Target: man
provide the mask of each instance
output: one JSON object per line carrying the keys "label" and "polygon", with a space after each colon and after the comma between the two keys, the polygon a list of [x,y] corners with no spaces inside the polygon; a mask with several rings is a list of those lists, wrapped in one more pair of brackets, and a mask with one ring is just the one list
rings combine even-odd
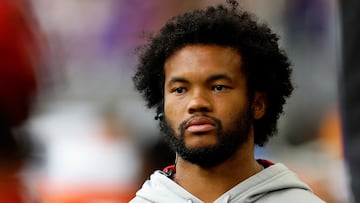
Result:
{"label": "man", "polygon": [[172,18],[158,33],[150,39],[150,43],[142,48],[138,68],[133,79],[136,87],[146,100],[148,107],[155,108],[158,114],[156,118],[160,120],[160,126],[170,147],[177,153],[176,165],[167,167],[164,171],[156,171],[137,193],[131,203],[152,202],[195,202],[304,202],[310,203],[323,202],[311,192],[310,188],[298,179],[296,175],[281,164],[275,164],[265,160],[255,160],[254,155],[254,145],[263,146],[276,130],[276,123],[286,99],[291,93],[293,89],[290,79],[291,68],[287,57],[277,44],[278,38],[266,25],[257,23],[252,15],[237,8],[236,2],[230,1],[230,9],[224,6],[210,7],[204,10],[197,10]]}

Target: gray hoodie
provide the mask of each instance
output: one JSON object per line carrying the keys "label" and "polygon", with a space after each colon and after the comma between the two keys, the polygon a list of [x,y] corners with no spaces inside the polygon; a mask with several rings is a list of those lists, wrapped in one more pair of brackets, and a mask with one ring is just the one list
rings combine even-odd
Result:
{"label": "gray hoodie", "polygon": [[[290,203],[324,203],[321,199],[314,195],[309,187],[298,178],[295,174],[282,164],[278,163],[270,166],[253,176],[240,183],[219,197],[214,203],[250,203],[254,202],[259,203]],[[165,172],[157,171],[150,176],[150,180],[147,180],[136,194],[136,197],[129,203],[203,203],[202,201],[190,193],[166,176]]]}

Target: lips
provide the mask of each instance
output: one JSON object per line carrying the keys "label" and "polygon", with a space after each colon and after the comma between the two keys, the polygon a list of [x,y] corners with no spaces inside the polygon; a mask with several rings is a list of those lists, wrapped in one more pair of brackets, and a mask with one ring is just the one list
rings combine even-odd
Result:
{"label": "lips", "polygon": [[202,133],[211,131],[215,129],[216,127],[216,126],[215,122],[210,119],[206,117],[194,117],[188,121],[185,127],[186,130],[190,132],[197,133]]}

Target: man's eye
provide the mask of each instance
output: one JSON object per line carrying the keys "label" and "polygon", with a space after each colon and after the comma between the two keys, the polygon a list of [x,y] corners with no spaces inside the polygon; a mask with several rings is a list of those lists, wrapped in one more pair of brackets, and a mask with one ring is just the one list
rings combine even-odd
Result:
{"label": "man's eye", "polygon": [[178,94],[182,94],[186,92],[186,89],[182,87],[177,87],[179,88],[175,88],[173,91],[173,92]]}
{"label": "man's eye", "polygon": [[217,91],[225,91],[223,90],[228,89],[228,87],[223,85],[216,85],[212,87],[212,90]]}

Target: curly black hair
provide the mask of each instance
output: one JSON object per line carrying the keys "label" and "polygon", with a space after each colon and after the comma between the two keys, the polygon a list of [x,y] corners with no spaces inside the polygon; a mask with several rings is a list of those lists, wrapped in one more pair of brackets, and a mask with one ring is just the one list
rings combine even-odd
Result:
{"label": "curly black hair", "polygon": [[149,37],[148,44],[144,45],[138,49],[139,53],[139,62],[133,80],[136,88],[145,99],[149,108],[155,108],[158,114],[163,112],[164,82],[164,63],[173,53],[187,45],[194,44],[204,44],[224,46],[233,48],[241,54],[243,62],[243,70],[247,78],[249,97],[251,100],[255,92],[265,92],[268,100],[266,113],[261,119],[254,121],[255,140],[255,144],[262,146],[267,142],[269,137],[273,136],[277,129],[277,121],[281,113],[283,113],[283,106],[293,90],[293,86],[290,79],[292,70],[288,59],[285,52],[279,48],[278,42],[279,38],[265,23],[259,23],[254,15],[237,7],[237,5],[231,4],[229,8],[223,5],[213,6],[208,7],[202,10],[197,9],[175,17],[169,20],[159,32]]}

